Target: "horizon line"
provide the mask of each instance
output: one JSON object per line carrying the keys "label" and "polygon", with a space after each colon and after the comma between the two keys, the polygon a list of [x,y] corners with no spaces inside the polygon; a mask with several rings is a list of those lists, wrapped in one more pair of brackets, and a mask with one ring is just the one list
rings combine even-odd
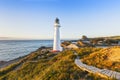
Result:
{"label": "horizon line", "polygon": [[[23,38],[23,37],[0,37],[0,40],[53,40],[53,38]],[[95,37],[89,37],[89,36],[87,36],[88,38],[100,38],[100,37],[117,37],[120,36],[120,35],[109,35],[109,36],[95,36]],[[80,38],[61,38],[61,40],[78,40],[78,39],[81,39],[83,35],[82,34]],[[85,35],[86,36],[86,35]]]}

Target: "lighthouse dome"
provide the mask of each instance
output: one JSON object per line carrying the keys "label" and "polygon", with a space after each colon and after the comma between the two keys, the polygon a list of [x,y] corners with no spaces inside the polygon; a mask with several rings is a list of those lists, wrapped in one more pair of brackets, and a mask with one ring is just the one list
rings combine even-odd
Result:
{"label": "lighthouse dome", "polygon": [[55,20],[55,23],[59,24],[59,19],[57,17]]}

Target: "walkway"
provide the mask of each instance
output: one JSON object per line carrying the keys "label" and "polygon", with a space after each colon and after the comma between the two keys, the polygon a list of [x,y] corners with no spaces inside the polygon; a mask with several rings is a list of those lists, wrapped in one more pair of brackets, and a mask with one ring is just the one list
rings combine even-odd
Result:
{"label": "walkway", "polygon": [[[116,79],[120,80],[120,73],[115,71],[105,69],[101,69],[91,66],[85,64],[81,62],[79,57],[77,56],[77,58],[75,60],[75,64],[82,69],[89,72],[93,73],[97,73],[101,75],[105,75],[112,78],[116,78]],[[78,55],[76,53],[74,54]]]}

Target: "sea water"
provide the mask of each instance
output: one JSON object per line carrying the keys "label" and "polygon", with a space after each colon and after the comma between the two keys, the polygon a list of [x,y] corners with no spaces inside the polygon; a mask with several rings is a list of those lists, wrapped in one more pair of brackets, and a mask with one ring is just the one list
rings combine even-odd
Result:
{"label": "sea water", "polygon": [[53,41],[51,40],[0,40],[0,61],[7,61],[20,57],[28,54],[33,51],[34,51],[42,46],[51,47],[52,47],[53,43]]}

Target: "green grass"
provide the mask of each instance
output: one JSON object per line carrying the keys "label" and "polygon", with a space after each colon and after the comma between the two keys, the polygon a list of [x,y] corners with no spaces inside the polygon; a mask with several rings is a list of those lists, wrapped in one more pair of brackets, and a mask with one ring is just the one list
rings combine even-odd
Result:
{"label": "green grass", "polygon": [[[0,77],[0,80],[89,80],[87,79],[92,80],[106,80],[106,79],[99,76],[95,74],[91,74],[85,71],[83,71],[75,65],[74,60],[76,57],[77,56],[73,54],[73,51],[69,50],[64,51],[57,54],[58,55],[48,52],[47,52],[43,54],[40,53],[40,50],[39,50],[35,52],[34,52],[31,54],[27,56],[23,59],[21,61],[22,65],[19,69],[15,70],[14,69],[17,66],[13,67],[12,66],[9,68],[13,68],[12,69],[6,68],[4,69],[8,71],[3,74],[2,73],[4,71],[1,71],[1,75],[2,74]],[[39,59],[38,60],[38,56],[44,56]],[[38,61],[36,62],[31,62],[33,61]]]}

